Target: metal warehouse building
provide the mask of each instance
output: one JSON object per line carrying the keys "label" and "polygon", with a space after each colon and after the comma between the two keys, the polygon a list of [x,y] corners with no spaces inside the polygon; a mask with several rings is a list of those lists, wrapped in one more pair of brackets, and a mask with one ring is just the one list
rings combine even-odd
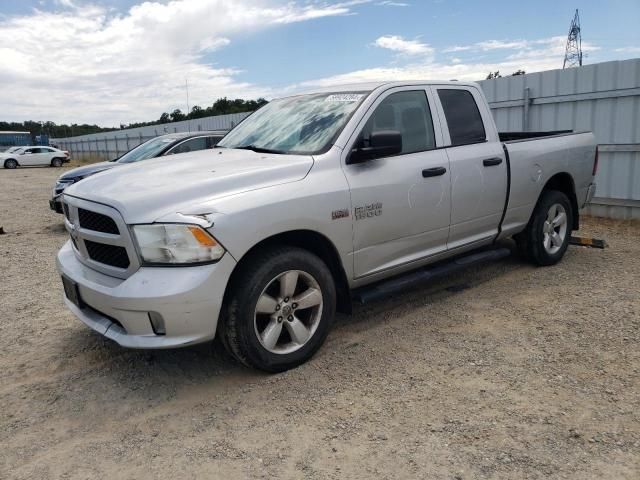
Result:
{"label": "metal warehouse building", "polygon": [[31,145],[31,136],[30,132],[18,131],[0,131],[0,152],[8,147],[16,146]]}
{"label": "metal warehouse building", "polygon": [[[616,218],[640,218],[640,58],[622,61],[615,61],[562,70],[555,70],[483,81],[479,82],[487,97],[500,131],[534,131],[557,130],[593,131],[599,146],[599,168],[596,180],[598,185],[596,197],[587,209],[591,214]],[[58,139],[53,142],[79,156],[90,154],[105,158],[111,158],[154,136],[177,131],[217,129],[231,128],[248,114],[234,114],[79,137]]]}

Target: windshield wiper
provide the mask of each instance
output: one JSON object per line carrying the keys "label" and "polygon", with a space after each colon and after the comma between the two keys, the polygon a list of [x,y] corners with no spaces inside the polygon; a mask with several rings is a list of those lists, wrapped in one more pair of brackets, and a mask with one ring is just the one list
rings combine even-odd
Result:
{"label": "windshield wiper", "polygon": [[244,145],[235,147],[233,148],[240,149],[249,150],[253,151],[257,153],[263,153],[280,154],[284,154],[285,152],[278,150],[269,149],[261,147],[251,144],[247,145]]}

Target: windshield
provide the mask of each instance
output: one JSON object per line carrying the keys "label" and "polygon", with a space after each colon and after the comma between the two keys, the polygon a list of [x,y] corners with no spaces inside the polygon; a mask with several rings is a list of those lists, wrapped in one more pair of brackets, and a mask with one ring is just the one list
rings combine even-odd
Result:
{"label": "windshield", "polygon": [[172,143],[176,141],[176,138],[172,137],[156,137],[134,148],[115,161],[119,163],[131,163],[155,157]]}
{"label": "windshield", "polygon": [[247,148],[258,151],[271,151],[278,153],[316,154],[325,151],[369,92],[359,92],[339,93],[326,93],[296,96],[273,100],[247,118],[221,140],[217,147],[230,148]]}

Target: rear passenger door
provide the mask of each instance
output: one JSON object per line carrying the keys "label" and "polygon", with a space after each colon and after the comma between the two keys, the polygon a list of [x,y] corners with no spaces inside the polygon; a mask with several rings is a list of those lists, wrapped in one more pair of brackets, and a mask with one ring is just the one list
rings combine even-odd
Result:
{"label": "rear passenger door", "polygon": [[62,157],[63,156],[51,148],[45,147],[41,147],[40,149],[41,153],[39,161],[40,161],[39,165],[50,165],[54,157],[58,156]]}
{"label": "rear passenger door", "polygon": [[[434,126],[430,105],[434,101],[426,88],[402,87],[383,93],[371,107],[356,129],[344,153],[344,172],[350,187],[353,217],[354,269],[356,279],[408,267],[422,259],[445,250],[449,228],[450,196],[449,165],[445,151],[437,148],[442,142],[439,125]],[[349,164],[349,153],[355,148],[366,148],[372,133],[379,131],[397,131],[402,136],[402,151],[398,155],[376,158],[361,163]]]}
{"label": "rear passenger door", "polygon": [[497,234],[506,199],[508,180],[505,155],[494,128],[485,128],[485,125],[493,125],[493,121],[485,100],[476,88],[448,85],[431,87],[437,100],[437,108],[443,128],[443,133],[451,174],[451,224],[449,232],[448,249],[452,249],[476,243],[483,243]]}

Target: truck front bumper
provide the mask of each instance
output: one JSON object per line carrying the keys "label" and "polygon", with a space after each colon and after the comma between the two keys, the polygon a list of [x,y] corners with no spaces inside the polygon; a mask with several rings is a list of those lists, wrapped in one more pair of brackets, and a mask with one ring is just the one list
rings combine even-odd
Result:
{"label": "truck front bumper", "polygon": [[[227,282],[236,263],[228,252],[217,263],[190,267],[142,267],[127,279],[121,279],[105,275],[89,268],[78,260],[69,241],[61,249],[57,258],[57,264],[60,274],[67,279],[66,289],[72,284],[78,297],[65,295],[64,300],[67,306],[81,321],[94,330],[124,347],[146,349],[172,348],[186,346],[211,340],[215,335],[219,315]],[[165,334],[157,334],[159,318]],[[153,326],[151,318],[157,322]]]}

